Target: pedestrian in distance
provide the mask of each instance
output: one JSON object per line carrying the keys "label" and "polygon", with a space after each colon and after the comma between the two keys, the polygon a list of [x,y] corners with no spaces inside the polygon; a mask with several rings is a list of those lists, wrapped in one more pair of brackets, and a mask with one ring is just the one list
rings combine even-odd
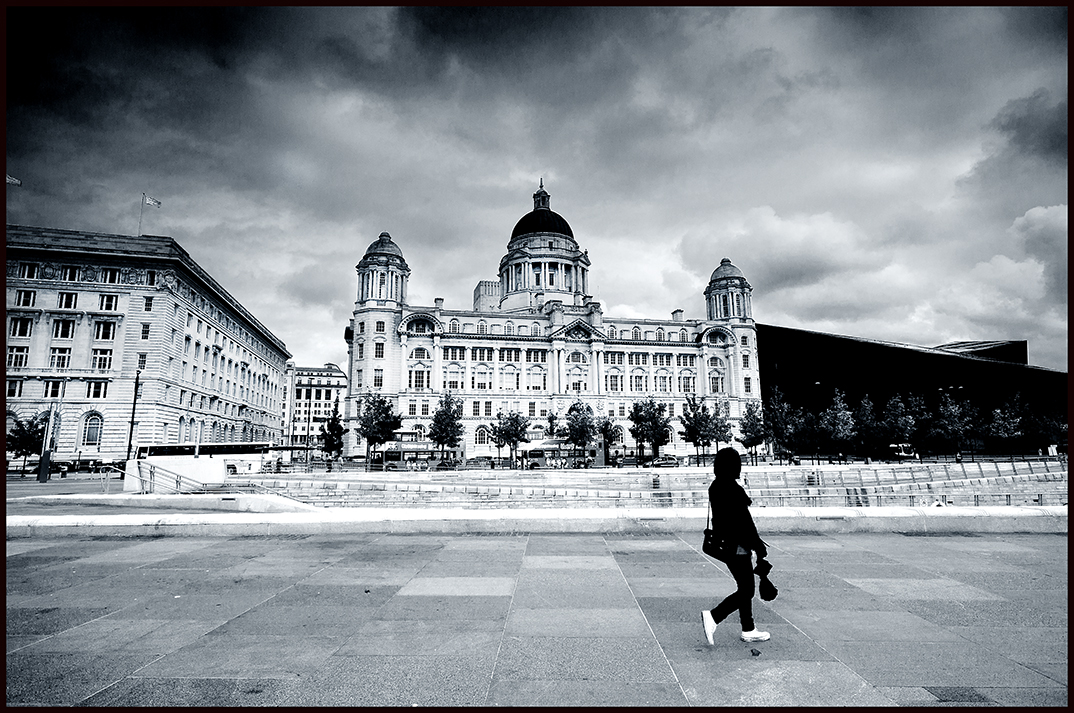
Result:
{"label": "pedestrian in distance", "polygon": [[741,474],[741,458],[734,448],[723,448],[716,453],[714,461],[714,478],[709,488],[709,498],[712,511],[712,526],[715,536],[724,541],[727,556],[723,559],[738,588],[711,610],[702,611],[703,626],[708,643],[713,646],[713,635],[718,625],[734,612],[738,611],[742,629],[741,640],[747,642],[767,641],[771,634],[756,629],[752,608],[752,601],[756,590],[754,578],[753,552],[757,553],[759,562],[767,556],[767,547],[760,537],[748,508],[752,501],[737,481]]}

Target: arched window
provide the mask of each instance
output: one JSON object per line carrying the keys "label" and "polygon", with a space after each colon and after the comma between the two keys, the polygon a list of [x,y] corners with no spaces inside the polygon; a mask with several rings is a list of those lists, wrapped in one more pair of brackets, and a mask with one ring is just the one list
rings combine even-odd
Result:
{"label": "arched window", "polygon": [[505,326],[505,335],[514,335],[514,327],[513,323],[508,322]]}
{"label": "arched window", "polygon": [[688,340],[688,334],[686,330],[682,329],[679,334],[679,341],[682,342],[687,342]]}
{"label": "arched window", "polygon": [[569,354],[568,361],[571,363],[587,363],[585,356],[580,352],[576,351]]}
{"label": "arched window", "polygon": [[661,328],[657,330],[656,335],[656,340],[659,341],[665,341],[665,334],[664,330]]}
{"label": "arched window", "polygon": [[100,446],[103,426],[103,417],[99,414],[94,413],[86,416],[83,427],[82,446]]}
{"label": "arched window", "polygon": [[418,440],[425,440],[425,429],[424,425],[419,424],[415,426],[415,430]]}
{"label": "arched window", "polygon": [[459,328],[459,323],[457,319],[452,319],[449,324],[449,333],[459,333],[460,329]]}
{"label": "arched window", "polygon": [[541,328],[539,324],[535,322],[531,326],[530,334],[533,336],[537,336],[541,335]]}
{"label": "arched window", "polygon": [[616,329],[613,325],[608,328],[608,338],[613,339],[615,339],[617,334]]}
{"label": "arched window", "polygon": [[475,445],[487,445],[488,441],[488,434],[487,430],[483,427],[478,428],[475,434]]}
{"label": "arched window", "polygon": [[708,336],[708,342],[715,344],[720,344],[725,341],[725,337],[722,333],[716,332],[710,332]]}
{"label": "arched window", "polygon": [[642,333],[639,327],[633,327],[631,334],[631,338],[634,340],[641,340],[642,336]]}
{"label": "arched window", "polygon": [[411,356],[412,359],[429,359],[429,351],[422,347],[417,347],[412,351]]}
{"label": "arched window", "polygon": [[710,367],[723,368],[723,360],[716,356],[710,358],[708,363]]}
{"label": "arched window", "polygon": [[477,334],[487,334],[487,324],[484,320],[478,322],[477,329]]}

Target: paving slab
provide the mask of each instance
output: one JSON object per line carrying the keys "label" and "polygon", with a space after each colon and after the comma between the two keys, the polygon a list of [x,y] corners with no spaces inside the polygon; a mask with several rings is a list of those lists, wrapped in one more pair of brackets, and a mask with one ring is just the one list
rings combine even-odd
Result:
{"label": "paving slab", "polygon": [[699,615],[734,590],[727,569],[697,551],[694,534],[658,533],[331,533],[182,537],[76,537],[8,541],[7,705],[222,706],[604,705],[627,706],[1066,706],[1068,653],[1066,534],[923,537],[895,533],[767,534],[779,596],[772,602],[753,601],[757,626],[772,633],[770,642],[741,643],[736,614],[718,626],[712,647],[706,642]]}

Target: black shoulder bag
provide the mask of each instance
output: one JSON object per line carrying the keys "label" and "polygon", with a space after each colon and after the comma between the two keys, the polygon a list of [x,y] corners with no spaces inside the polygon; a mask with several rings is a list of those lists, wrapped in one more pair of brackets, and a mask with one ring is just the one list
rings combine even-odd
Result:
{"label": "black shoulder bag", "polygon": [[709,502],[709,506],[706,513],[706,528],[704,531],[704,537],[702,551],[707,555],[722,562],[726,563],[737,549],[725,539],[718,537],[714,531],[710,528],[709,521],[709,516],[711,512],[711,502]]}

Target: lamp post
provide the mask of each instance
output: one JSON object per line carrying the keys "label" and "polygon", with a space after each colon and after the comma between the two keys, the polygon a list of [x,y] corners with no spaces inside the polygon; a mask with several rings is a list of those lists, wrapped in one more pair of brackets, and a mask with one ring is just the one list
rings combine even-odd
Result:
{"label": "lamp post", "polygon": [[126,458],[126,460],[130,460],[136,409],[138,393],[140,377],[140,370],[137,370],[134,385],[134,391],[132,399],[132,407],[130,424]]}

